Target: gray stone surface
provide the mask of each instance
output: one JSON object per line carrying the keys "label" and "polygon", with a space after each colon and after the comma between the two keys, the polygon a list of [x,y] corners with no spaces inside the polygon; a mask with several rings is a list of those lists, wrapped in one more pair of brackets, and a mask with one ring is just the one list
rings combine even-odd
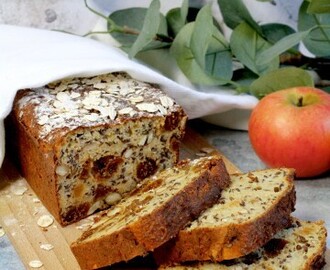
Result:
{"label": "gray stone surface", "polygon": [[68,1],[64,0],[36,0],[32,1],[22,0],[0,0],[0,24],[6,24],[53,30],[58,30],[65,31],[81,35],[85,34],[94,27],[99,17],[94,14],[85,8],[84,1],[82,0],[72,0]]}
{"label": "gray stone surface", "polygon": [[0,269],[3,270],[18,270],[25,269],[16,252],[10,242],[6,234],[5,236],[0,237]]}

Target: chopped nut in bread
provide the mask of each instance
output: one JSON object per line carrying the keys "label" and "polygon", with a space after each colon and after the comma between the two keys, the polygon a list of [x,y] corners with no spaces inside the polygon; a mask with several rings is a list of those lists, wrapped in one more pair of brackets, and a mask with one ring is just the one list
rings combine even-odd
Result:
{"label": "chopped nut in bread", "polygon": [[246,255],[264,244],[272,238],[274,234],[281,230],[289,225],[291,220],[290,216],[294,209],[295,205],[294,170],[283,168],[281,169],[270,169],[251,172],[244,174],[237,174],[231,175],[231,185],[227,189],[223,191],[220,201],[212,207],[203,212],[203,214],[185,228],[179,232],[178,236],[156,250],[154,255],[159,264],[197,260],[202,261],[206,260],[219,261],[233,259]]}
{"label": "chopped nut in bread", "polygon": [[146,180],[139,189],[134,191],[112,208],[103,212],[92,227],[88,230],[75,242],[70,246],[82,269],[89,269],[96,268],[122,261],[127,261],[137,256],[145,255],[173,237],[191,221],[199,216],[201,212],[209,207],[219,199],[221,191],[229,185],[229,176],[221,157],[213,156],[191,161],[182,161],[176,166],[165,170]]}

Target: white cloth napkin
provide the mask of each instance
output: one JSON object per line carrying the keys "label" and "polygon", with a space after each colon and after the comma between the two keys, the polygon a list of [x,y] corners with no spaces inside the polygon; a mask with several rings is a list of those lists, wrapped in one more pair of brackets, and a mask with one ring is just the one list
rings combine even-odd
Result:
{"label": "white cloth napkin", "polygon": [[141,64],[131,60],[119,49],[91,39],[58,32],[7,25],[0,25],[0,72],[1,92],[0,101],[0,167],[3,161],[5,153],[5,139],[4,120],[11,110],[16,91],[23,88],[39,87],[58,79],[75,76],[90,76],[117,71],[125,71],[133,77],[137,79],[158,84],[184,108],[190,119],[226,112],[235,109],[251,110],[258,101],[253,97],[248,95],[236,95],[223,91],[212,93],[200,92],[186,86],[181,85],[153,70]]}

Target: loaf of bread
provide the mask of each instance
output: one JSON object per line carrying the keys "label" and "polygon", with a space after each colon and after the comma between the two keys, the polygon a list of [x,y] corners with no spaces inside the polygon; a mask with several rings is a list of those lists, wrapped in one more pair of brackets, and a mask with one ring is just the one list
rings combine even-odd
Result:
{"label": "loaf of bread", "polygon": [[183,230],[182,229],[176,237],[159,248],[154,253],[156,260],[159,264],[171,264],[179,262],[196,260],[201,261],[209,260],[218,262],[224,260],[234,259],[245,255],[260,247],[268,241],[279,231],[285,228],[290,224],[291,218],[291,214],[294,210],[296,198],[294,184],[294,170],[282,168],[280,169],[269,169],[251,172],[244,174],[237,174],[231,175],[231,185],[227,189],[223,191],[220,201],[212,207],[203,212],[200,216]]}
{"label": "loaf of bread", "polygon": [[159,268],[159,270],[245,270],[258,270],[262,269],[273,270],[284,269],[291,270],[315,270],[322,269],[325,264],[325,257],[327,232],[323,221],[317,221],[313,222],[305,221],[300,221],[295,219],[290,227],[279,232],[267,243],[262,247],[250,254],[238,259],[218,263],[206,262],[193,262],[176,266],[164,266]]}
{"label": "loaf of bread", "polygon": [[17,145],[22,173],[48,210],[63,225],[69,224],[84,218],[99,209],[104,209],[116,203],[137,185],[142,180],[158,171],[172,166],[177,163],[179,155],[179,143],[183,136],[187,117],[181,107],[156,86],[135,80],[123,73],[113,73],[87,78],[73,78],[52,83],[40,88],[20,90],[16,97],[11,117],[15,132]]}
{"label": "loaf of bread", "polygon": [[219,199],[222,190],[229,185],[230,179],[225,166],[221,158],[214,156],[191,161],[180,161],[178,165],[160,172],[144,181],[140,188],[134,191],[115,206],[102,212],[96,222],[89,230],[85,231],[79,239],[70,246],[82,269],[93,269],[123,261],[127,261],[137,256],[145,255],[172,238],[191,221],[199,216],[201,212],[209,207]]}

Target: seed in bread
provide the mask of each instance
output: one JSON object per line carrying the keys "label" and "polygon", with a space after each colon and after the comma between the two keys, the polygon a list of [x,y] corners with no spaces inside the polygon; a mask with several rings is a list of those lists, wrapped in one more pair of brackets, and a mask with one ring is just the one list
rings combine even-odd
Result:
{"label": "seed in bread", "polygon": [[209,207],[219,199],[221,191],[229,185],[229,177],[222,159],[216,156],[211,156],[192,161],[182,161],[176,166],[165,170],[146,180],[139,189],[135,190],[127,197],[118,203],[114,208],[104,211],[95,224],[88,230],[75,242],[70,246],[82,269],[93,269],[123,261],[127,261],[137,256],[143,256],[175,236],[181,229],[198,216],[201,212]]}
{"label": "seed in bread", "polygon": [[145,178],[177,163],[179,155],[179,143],[183,136],[187,117],[181,107],[158,87],[154,85],[138,81],[123,73],[113,73],[87,78],[75,78],[58,81],[39,88],[20,90],[15,99],[12,117],[17,138],[22,173],[47,208],[60,223],[64,225],[77,221],[91,214],[97,210],[107,208],[116,203]]}
{"label": "seed in bread", "polygon": [[174,266],[162,266],[158,270],[256,270],[263,269],[272,270],[285,269],[289,270],[292,269],[307,270],[312,269],[317,270],[322,269],[325,264],[325,257],[327,232],[323,221],[316,221],[314,222],[295,219],[290,227],[279,232],[268,242],[264,246],[249,254],[241,258],[228,261],[224,261],[220,263],[204,262],[192,262],[185,264]]}
{"label": "seed in bread", "polygon": [[281,169],[270,169],[251,172],[244,174],[237,174],[231,175],[231,185],[227,189],[223,191],[220,201],[207,210],[183,230],[179,232],[178,236],[156,250],[154,255],[159,264],[169,264],[177,262],[197,260],[202,261],[206,260],[217,261],[227,260],[237,258],[246,255],[264,244],[272,238],[274,234],[288,226],[291,221],[291,214],[294,210],[296,198],[294,184],[294,170],[283,168]]}

